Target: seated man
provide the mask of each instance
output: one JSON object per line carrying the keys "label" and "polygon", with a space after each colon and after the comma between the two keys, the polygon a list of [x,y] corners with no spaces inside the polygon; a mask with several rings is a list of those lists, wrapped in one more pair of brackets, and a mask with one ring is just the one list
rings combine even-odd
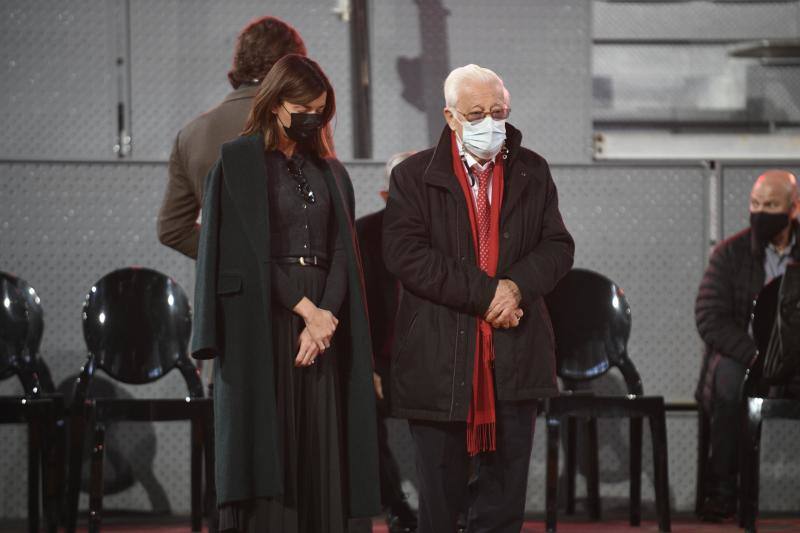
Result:
{"label": "seated man", "polygon": [[769,170],[756,180],[750,195],[750,227],[722,242],[713,252],[699,289],[695,310],[697,328],[707,347],[696,395],[701,407],[710,418],[711,446],[710,471],[707,498],[701,513],[704,520],[719,521],[734,516],[737,500],[738,448],[737,434],[740,423],[740,391],[746,370],[754,361],[757,351],[749,329],[753,300],[765,284],[784,273],[788,263],[800,259],[797,216],[800,211],[796,176],[786,170]]}

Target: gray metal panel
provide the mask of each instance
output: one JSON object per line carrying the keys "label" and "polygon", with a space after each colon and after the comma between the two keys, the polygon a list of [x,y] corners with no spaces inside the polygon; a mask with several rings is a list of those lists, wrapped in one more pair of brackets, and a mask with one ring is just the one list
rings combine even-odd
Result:
{"label": "gray metal panel", "polygon": [[[78,372],[86,353],[82,333],[80,315],[85,294],[95,281],[113,269],[131,265],[147,266],[173,276],[192,297],[194,270],[193,262],[159,244],[156,235],[155,220],[165,186],[166,165],[108,164],[4,164],[0,165],[0,202],[4,207],[0,214],[0,247],[3,251],[0,269],[13,272],[30,282],[40,295],[45,313],[45,325],[42,352],[56,383]],[[160,502],[158,486],[164,491],[174,512],[187,513],[189,509],[188,426],[136,424],[125,430],[123,442],[144,445],[126,456],[139,471],[155,473],[154,481],[109,498],[106,506],[151,509],[151,501]],[[0,455],[0,478],[25,480],[24,433],[1,429],[0,438],[7,453]],[[179,374],[175,373],[154,384],[138,387],[122,387],[135,396],[184,397],[186,389]],[[25,514],[25,493],[15,484],[0,483],[0,516],[20,516]],[[19,387],[12,382],[6,382],[2,391],[10,393]],[[146,450],[155,451],[156,440],[158,449],[148,466]]]}
{"label": "gray metal panel", "polygon": [[633,325],[629,348],[630,356],[641,373],[646,393],[663,395],[671,399],[688,399],[692,397],[699,369],[700,342],[695,330],[692,311],[697,287],[703,270],[704,244],[705,181],[703,167],[699,166],[685,168],[624,166],[620,167],[554,167],[553,173],[559,192],[561,210],[568,228],[576,239],[576,266],[596,270],[617,282],[625,291],[632,309]]}
{"label": "gray metal panel", "polygon": [[335,143],[340,157],[347,158],[352,156],[352,140],[349,26],[333,13],[333,3],[323,0],[306,1],[301,3],[285,0],[266,4],[253,0],[248,1],[218,2],[211,0],[141,0],[131,4],[132,32],[133,158],[166,160],[177,131],[192,118],[217,104],[231,89],[226,76],[230,68],[236,37],[241,28],[253,18],[268,15],[276,16],[295,26],[305,41],[309,56],[319,63],[330,79],[336,92],[338,112],[335,121]]}
{"label": "gray metal panel", "polygon": [[800,69],[796,66],[762,66],[755,60],[728,57],[730,46],[715,44],[672,44],[604,44],[593,47],[593,97],[595,118],[633,118],[659,120],[704,119],[718,121],[800,122]]}
{"label": "gray metal panel", "polygon": [[740,40],[764,38],[790,38],[800,36],[800,4],[796,2],[743,2],[739,3],[700,1],[678,2],[617,2],[595,1],[593,18],[595,39],[675,39],[698,40],[723,39]]}
{"label": "gray metal panel", "polygon": [[749,198],[752,187],[757,177],[765,171],[774,168],[786,169],[800,177],[800,161],[792,165],[774,165],[722,164],[722,191],[723,237],[728,237],[741,230],[749,227]]}
{"label": "gray metal panel", "polygon": [[487,17],[486,4],[478,0],[435,2],[401,2],[384,0],[373,3],[374,32],[372,60],[375,157],[381,160],[396,152],[429,147],[436,139],[444,126],[442,85],[450,69],[470,63],[476,63],[494,70],[503,78],[511,95],[513,112],[510,121],[523,131],[525,145],[541,153],[551,162],[588,162],[591,156],[590,85],[590,3],[578,0],[505,1],[501,11],[492,16],[492,24],[478,32],[479,22]]}
{"label": "gray metal panel", "polygon": [[99,0],[82,0],[65,3],[57,0],[28,1],[16,0],[3,2],[0,12],[0,96],[0,157],[72,158],[76,157],[106,159],[115,157],[112,150],[116,133],[116,85],[113,68],[115,44],[111,27],[118,13],[116,3]]}
{"label": "gray metal panel", "polygon": [[385,178],[384,164],[381,162],[369,161],[371,162],[355,162],[351,161],[346,163],[346,167],[353,184],[355,192],[356,216],[357,218],[384,208],[385,204],[379,193],[383,190],[387,190],[388,183]]}

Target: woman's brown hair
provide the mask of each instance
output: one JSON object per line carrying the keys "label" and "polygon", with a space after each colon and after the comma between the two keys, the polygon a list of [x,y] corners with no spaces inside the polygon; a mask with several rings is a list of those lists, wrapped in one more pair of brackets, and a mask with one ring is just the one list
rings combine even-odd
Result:
{"label": "woman's brown hair", "polygon": [[264,134],[265,150],[277,150],[282,126],[273,110],[281,105],[285,101],[302,105],[310,103],[325,92],[327,96],[322,116],[322,126],[315,136],[311,138],[305,146],[312,154],[322,158],[335,156],[330,122],[335,113],[335,98],[333,89],[327,77],[317,63],[306,57],[295,54],[289,54],[277,61],[263,80],[256,95],[242,135]]}

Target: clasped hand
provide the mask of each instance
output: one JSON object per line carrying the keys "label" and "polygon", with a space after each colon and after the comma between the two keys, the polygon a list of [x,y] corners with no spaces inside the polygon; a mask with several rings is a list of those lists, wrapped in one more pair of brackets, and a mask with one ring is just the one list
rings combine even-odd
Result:
{"label": "clasped hand", "polygon": [[521,294],[518,286],[512,280],[506,279],[501,279],[498,284],[495,295],[486,312],[484,318],[493,328],[500,329],[506,329],[516,327],[520,324],[524,312],[519,306],[521,302]]}
{"label": "clasped hand", "polygon": [[295,367],[306,367],[315,363],[317,357],[330,347],[332,338],[340,321],[329,311],[318,307],[304,297],[293,310],[304,319],[305,327],[299,336],[298,343],[299,347],[295,362]]}

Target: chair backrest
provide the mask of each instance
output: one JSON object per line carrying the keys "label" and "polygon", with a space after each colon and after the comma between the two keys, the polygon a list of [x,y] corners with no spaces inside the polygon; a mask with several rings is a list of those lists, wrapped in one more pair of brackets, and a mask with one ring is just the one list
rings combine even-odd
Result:
{"label": "chair backrest", "polygon": [[[114,271],[104,276],[92,286],[86,297],[83,309],[83,334],[90,356],[90,364],[102,369],[114,379],[131,384],[141,384],[155,381],[174,368],[191,363],[188,358],[188,343],[191,331],[191,312],[187,296],[183,290],[174,280],[159,272],[147,268],[131,267]],[[197,384],[186,382],[190,389]]]}
{"label": "chair backrest", "polygon": [[751,319],[752,331],[757,350],[756,359],[748,370],[744,386],[744,395],[748,396],[757,395],[767,395],[768,387],[762,381],[764,362],[773,328],[777,315],[780,287],[783,276],[778,276],[764,286],[756,297],[752,308]]}
{"label": "chair backrest", "polygon": [[19,376],[28,393],[35,392],[31,389],[36,377],[23,375],[36,372],[36,359],[38,355],[44,327],[42,306],[38,294],[26,281],[12,274],[0,272],[0,379],[5,379],[15,375]]}
{"label": "chair backrest", "polygon": [[621,371],[630,394],[642,394],[641,378],[627,355],[627,345],[631,328],[631,310],[622,288],[605,276],[589,270],[573,269],[563,277],[552,292],[546,296],[546,302],[553,326],[556,342],[557,373],[564,381],[584,381],[594,379],[604,374],[612,367],[616,367]]}

